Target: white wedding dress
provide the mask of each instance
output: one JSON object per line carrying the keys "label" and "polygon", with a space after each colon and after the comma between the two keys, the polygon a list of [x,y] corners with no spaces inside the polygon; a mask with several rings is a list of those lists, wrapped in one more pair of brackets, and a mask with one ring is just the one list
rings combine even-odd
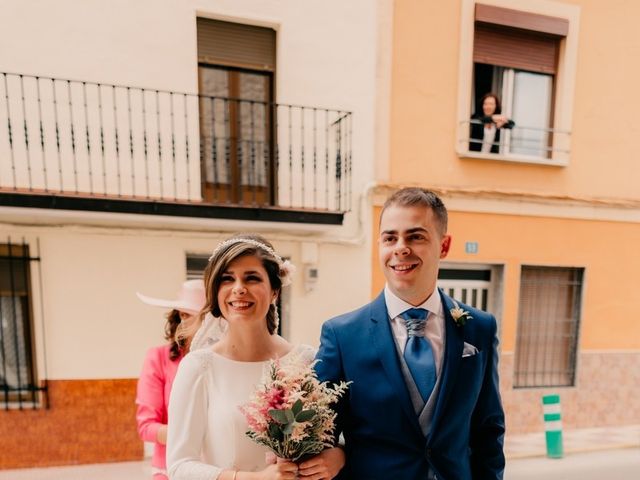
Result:
{"label": "white wedding dress", "polygon": [[[172,389],[168,413],[167,463],[170,480],[215,480],[224,469],[243,471],[258,471],[265,468],[266,448],[255,443],[245,435],[248,426],[238,407],[249,402],[269,362],[242,362],[229,359],[214,352],[210,348],[191,351],[181,362]],[[312,362],[316,351],[306,344],[294,347],[289,353],[280,359],[283,364],[289,361]]]}

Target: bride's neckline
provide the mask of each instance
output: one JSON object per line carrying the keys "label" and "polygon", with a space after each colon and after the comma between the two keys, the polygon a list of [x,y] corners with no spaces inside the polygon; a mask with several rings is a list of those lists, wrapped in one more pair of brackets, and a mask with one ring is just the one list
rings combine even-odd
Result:
{"label": "bride's neckline", "polygon": [[286,358],[299,348],[299,346],[293,345],[291,349],[285,354],[279,357],[271,358],[263,360],[250,361],[238,360],[233,359],[214,351],[213,349],[209,349],[209,352],[215,356],[230,362],[244,364],[263,364],[277,358],[281,359],[281,360]]}

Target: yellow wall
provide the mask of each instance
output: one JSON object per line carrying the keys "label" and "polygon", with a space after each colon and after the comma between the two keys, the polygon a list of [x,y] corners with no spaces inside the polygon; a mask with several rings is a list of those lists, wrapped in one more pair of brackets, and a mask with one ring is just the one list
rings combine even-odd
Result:
{"label": "yellow wall", "polygon": [[[452,248],[447,260],[505,265],[501,341],[503,351],[513,351],[515,346],[520,272],[521,265],[585,267],[583,298],[583,307],[580,326],[580,350],[611,349],[615,350],[640,349],[640,337],[637,324],[637,274],[640,270],[640,256],[636,254],[640,241],[640,225],[631,223],[575,220],[454,212],[450,212],[449,230],[453,238]],[[374,246],[371,262],[375,265],[372,295],[376,295],[385,284],[377,260],[377,250]],[[464,253],[465,241],[479,242],[479,253],[474,255]],[[374,218],[379,218],[380,207],[374,209]],[[377,238],[377,220],[372,233]]]}
{"label": "yellow wall", "polygon": [[[640,56],[640,37],[637,33],[636,19],[640,16],[640,3],[625,1],[576,1],[563,3],[580,6],[576,80],[573,89],[573,121],[571,127],[571,155],[568,167],[554,167],[458,158],[455,152],[457,120],[461,26],[461,16],[465,1],[399,0],[395,2],[392,66],[390,156],[388,177],[381,180],[393,183],[416,183],[439,187],[481,187],[509,191],[550,194],[558,193],[578,198],[610,198],[640,200],[640,164],[637,160],[640,100],[640,63],[631,60]],[[564,2],[519,1],[506,2],[513,8]]]}

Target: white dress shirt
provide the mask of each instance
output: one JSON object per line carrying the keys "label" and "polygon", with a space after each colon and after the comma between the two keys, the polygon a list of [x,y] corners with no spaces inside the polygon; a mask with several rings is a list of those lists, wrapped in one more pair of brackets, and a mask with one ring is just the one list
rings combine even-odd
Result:
{"label": "white dress shirt", "polygon": [[486,153],[491,153],[491,149],[495,141],[496,133],[497,130],[495,125],[492,123],[487,126],[485,125],[483,128],[483,132],[484,132],[481,149],[481,152]]}
{"label": "white dress shirt", "polygon": [[437,371],[437,375],[440,375],[445,341],[445,324],[442,306],[441,297],[437,289],[428,297],[426,301],[419,305],[412,305],[397,297],[386,284],[384,291],[386,305],[389,316],[393,334],[403,354],[408,337],[405,320],[399,315],[410,308],[422,308],[428,310],[429,312],[425,329],[425,338],[430,342],[433,352]]}

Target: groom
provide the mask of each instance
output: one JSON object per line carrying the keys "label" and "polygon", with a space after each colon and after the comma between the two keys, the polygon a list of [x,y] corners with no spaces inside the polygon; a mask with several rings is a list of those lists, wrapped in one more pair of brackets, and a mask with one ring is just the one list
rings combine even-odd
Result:
{"label": "groom", "polygon": [[505,462],[503,452],[504,416],[498,388],[496,320],[492,315],[458,303],[436,288],[439,260],[447,256],[452,238],[447,234],[447,211],[439,197],[430,191],[419,188],[405,188],[395,193],[384,204],[380,221],[379,258],[386,280],[384,291],[371,303],[357,310],[329,320],[323,326],[316,368],[320,379],[335,382],[342,380],[352,381],[347,395],[337,407],[338,416],[337,429],[344,434],[346,464],[337,478],[359,480],[394,479],[403,480],[481,480],[502,479]]}

